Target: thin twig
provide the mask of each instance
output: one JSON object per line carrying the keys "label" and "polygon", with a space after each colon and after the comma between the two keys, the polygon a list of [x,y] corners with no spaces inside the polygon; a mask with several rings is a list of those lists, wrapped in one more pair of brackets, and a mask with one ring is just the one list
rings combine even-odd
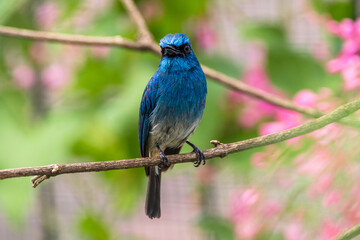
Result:
{"label": "thin twig", "polygon": [[43,176],[38,175],[34,177],[31,180],[33,184],[33,186],[32,184],[33,188],[35,188],[41,183],[45,180],[51,177],[48,175],[41,175]]}
{"label": "thin twig", "polygon": [[125,7],[132,20],[137,26],[140,34],[139,39],[140,43],[142,41],[152,44],[150,43],[154,42],[153,37],[149,30],[148,29],[145,21],[142,15],[132,0],[122,0],[123,4]]}
{"label": "thin twig", "polygon": [[[300,136],[321,128],[329,124],[337,121],[360,109],[360,99],[359,99],[343,105],[332,112],[314,120],[308,122],[296,127],[273,134],[254,138],[229,144],[220,144],[213,148],[204,151],[206,159],[209,159],[217,157],[223,157],[229,154],[242,151],[253,148],[269,145],[290,139],[295,137]],[[159,158],[154,157],[152,158],[138,158],[113,161],[77,163],[67,164],[59,164],[47,166],[35,167],[31,167],[12,169],[0,170],[0,179],[30,176],[46,176],[51,177],[63,174],[86,172],[108,171],[109,170],[135,168],[157,165],[161,163]],[[196,153],[189,153],[187,154],[169,155],[168,160],[173,164],[189,162],[196,160]]]}

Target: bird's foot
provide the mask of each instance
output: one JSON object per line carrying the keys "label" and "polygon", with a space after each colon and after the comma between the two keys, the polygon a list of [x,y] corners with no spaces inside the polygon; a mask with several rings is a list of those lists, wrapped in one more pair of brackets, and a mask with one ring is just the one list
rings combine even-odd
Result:
{"label": "bird's foot", "polygon": [[190,145],[193,149],[193,152],[195,152],[197,157],[197,158],[194,162],[194,166],[196,167],[200,166],[200,165],[202,161],[204,166],[206,162],[206,159],[204,153],[196,146],[188,141],[185,142]]}
{"label": "bird's foot", "polygon": [[161,162],[158,166],[159,170],[163,169],[165,166],[165,168],[169,168],[170,166],[171,165],[164,152],[160,149],[159,145],[156,145],[157,149],[158,147],[159,154],[161,161]]}

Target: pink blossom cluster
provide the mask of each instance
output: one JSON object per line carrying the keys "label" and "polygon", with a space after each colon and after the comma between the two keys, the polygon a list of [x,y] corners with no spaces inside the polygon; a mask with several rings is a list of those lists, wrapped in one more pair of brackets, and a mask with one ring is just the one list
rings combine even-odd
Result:
{"label": "pink blossom cluster", "polygon": [[327,23],[327,29],[333,34],[339,37],[343,40],[342,48],[338,56],[327,63],[327,70],[331,73],[336,73],[340,72],[344,80],[344,90],[352,90],[360,88],[360,59],[359,55],[360,45],[360,18],[354,21],[350,19],[343,19],[340,23],[330,19]]}
{"label": "pink blossom cluster", "polygon": [[[300,124],[302,119],[301,115],[296,112],[272,105],[266,102],[252,98],[247,95],[235,91],[231,91],[228,96],[229,96],[230,106],[237,108],[241,108],[238,117],[238,123],[245,128],[249,129],[259,125],[259,131],[260,135],[265,135],[270,134],[293,127]],[[260,45],[254,45],[250,50],[249,54],[250,58],[244,74],[243,73],[242,81],[253,87],[278,96],[284,96],[286,95],[272,85],[267,75],[264,65],[266,50]],[[300,96],[296,97],[296,101],[302,101],[301,104],[309,105],[312,104],[310,94],[305,93]]]}
{"label": "pink blossom cluster", "polygon": [[[239,108],[238,121],[239,125],[247,129],[258,127],[260,135],[266,135],[271,134],[294,127],[301,124],[304,120],[302,115],[294,111],[285,109],[254,98],[236,91],[230,91],[228,95],[231,108]],[[272,85],[267,75],[264,64],[266,52],[264,48],[256,44],[250,51],[250,59],[241,80],[245,83],[256,88],[280,97],[287,96],[284,93]],[[332,97],[333,94],[331,90],[327,88],[321,88],[318,93],[305,89],[300,91],[294,96],[293,101],[296,105],[313,108],[317,109],[322,112],[328,112],[340,104],[339,101]]]}
{"label": "pink blossom cluster", "polygon": [[200,21],[197,25],[195,32],[195,36],[198,44],[199,46],[206,50],[209,50],[215,47],[217,39],[216,33],[213,29],[209,27],[208,23],[205,21]]}
{"label": "pink blossom cluster", "polygon": [[[18,65],[14,65],[12,72],[12,78],[15,85],[22,89],[29,89],[34,85],[36,80],[42,83],[45,88],[49,90],[59,90],[64,88],[70,81],[72,77],[72,72],[73,66],[70,62],[66,62],[70,59],[76,59],[75,57],[71,58],[63,58],[62,59],[60,55],[58,61],[48,63],[47,58],[50,54],[47,49],[44,43],[36,43],[31,46],[30,54],[35,62],[43,67],[36,73],[35,68],[25,63]],[[65,48],[63,54],[67,54],[69,57],[71,51],[69,47]]]}
{"label": "pink blossom cluster", "polygon": [[[357,224],[360,220],[360,205],[358,200],[360,196],[360,183],[359,168],[356,163],[356,159],[360,152],[355,145],[360,139],[355,130],[350,127],[344,127],[340,125],[332,124],[326,131],[314,133],[303,137],[295,144],[287,145],[284,153],[284,146],[270,146],[260,153],[253,155],[257,160],[252,162],[254,167],[250,179],[232,194],[230,209],[230,219],[234,225],[234,230],[238,239],[255,239],[259,236],[265,236],[271,233],[281,235],[286,240],[318,239],[323,240],[333,239],[342,232]],[[332,142],[323,142],[324,132],[329,133]]]}
{"label": "pink blossom cluster", "polygon": [[[285,145],[269,146],[263,151],[253,154],[251,161],[254,168],[252,172],[253,179],[249,180],[249,184],[232,194],[230,219],[234,224],[236,236],[240,239],[251,239],[268,234],[269,230],[283,236],[284,240],[294,240],[311,239],[330,240],[360,221],[360,205],[358,201],[360,194],[360,183],[359,168],[356,163],[356,159],[360,152],[356,145],[360,138],[356,129],[336,124],[331,124],[310,134],[301,137],[296,140],[285,143]],[[294,102],[298,105],[317,108],[328,112],[340,103],[329,89],[323,88],[316,93],[309,90],[302,90],[295,95]],[[274,117],[271,123],[286,126],[296,123],[301,120],[296,113],[285,111],[289,115],[285,118]],[[269,130],[279,131],[283,128],[268,128],[267,122],[260,126],[260,131]],[[269,175],[268,170],[274,171],[270,177],[266,176],[267,181],[263,180],[265,170]],[[293,189],[299,189],[296,199],[292,199]],[[288,164],[283,164],[286,160]]]}
{"label": "pink blossom cluster", "polygon": [[[270,231],[273,226],[270,222],[276,220],[277,216],[282,210],[282,206],[278,202],[266,200],[267,199],[262,191],[255,188],[240,189],[233,193],[231,200],[231,207],[230,220],[234,223],[236,236],[240,239],[255,239],[258,234],[265,231]],[[269,220],[268,224],[264,224],[263,219]]]}
{"label": "pink blossom cluster", "polygon": [[[305,136],[290,140],[283,144],[266,147],[264,151],[258,152],[252,155],[251,162],[254,168],[251,175],[253,178],[248,180],[249,184],[245,184],[238,190],[233,193],[230,208],[230,218],[233,223],[236,236],[240,239],[255,239],[259,236],[266,236],[269,232],[279,234],[286,240],[318,239],[323,240],[332,239],[345,230],[357,224],[360,220],[360,205],[358,201],[360,194],[360,175],[355,173],[360,169],[356,164],[356,159],[360,152],[355,143],[360,141],[360,137],[356,129],[336,124],[331,124],[323,128]],[[279,108],[235,92],[229,92],[228,96],[231,107],[239,109],[238,124],[245,128],[258,127],[260,135],[270,134],[293,127],[307,121],[299,113]],[[294,103],[301,106],[315,108],[327,113],[342,103],[329,88],[322,88],[316,92],[305,89],[298,92],[293,99]],[[283,93],[271,85],[261,60],[256,64],[250,64],[245,71],[242,80],[250,85],[282,97]],[[269,170],[273,173],[264,180],[264,171],[269,175]],[[293,195],[294,189],[299,189],[295,199]]]}
{"label": "pink blossom cluster", "polygon": [[[8,64],[12,69],[12,78],[15,85],[22,89],[30,89],[35,83],[35,81],[40,81],[46,89],[53,91],[62,89],[70,83],[74,71],[83,61],[85,52],[83,47],[68,45],[62,46],[60,51],[52,51],[48,44],[39,42],[34,42],[30,48],[30,56],[35,64],[31,65],[25,62],[14,61],[13,59],[8,60]],[[34,17],[39,28],[47,30],[55,27],[59,23],[59,19],[62,11],[61,4],[57,2],[49,1],[45,1],[37,6],[34,10]],[[74,15],[73,19],[67,20],[77,28],[84,28],[90,26],[97,14],[105,9],[109,5],[109,1],[97,0],[85,0],[78,13]],[[109,54],[110,50],[108,47],[90,47],[90,53],[97,58],[104,58]]]}

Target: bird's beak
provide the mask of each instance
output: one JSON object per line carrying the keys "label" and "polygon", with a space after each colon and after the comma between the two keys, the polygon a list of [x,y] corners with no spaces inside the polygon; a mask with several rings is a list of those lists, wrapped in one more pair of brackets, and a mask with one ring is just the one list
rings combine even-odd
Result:
{"label": "bird's beak", "polygon": [[168,45],[170,46],[166,46],[165,49],[164,55],[171,57],[172,56],[180,55],[184,55],[184,53],[180,50],[174,46]]}

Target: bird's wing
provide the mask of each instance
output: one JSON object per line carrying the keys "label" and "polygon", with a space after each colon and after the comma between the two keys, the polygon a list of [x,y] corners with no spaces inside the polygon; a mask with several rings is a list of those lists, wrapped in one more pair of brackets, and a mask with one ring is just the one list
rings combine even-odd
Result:
{"label": "bird's wing", "polygon": [[155,108],[157,103],[158,98],[159,86],[157,79],[157,73],[151,79],[145,89],[143,95],[140,106],[139,119],[138,131],[140,148],[141,156],[144,157],[148,157],[149,153],[147,147],[147,141],[150,130],[151,132],[150,118],[151,114]]}

